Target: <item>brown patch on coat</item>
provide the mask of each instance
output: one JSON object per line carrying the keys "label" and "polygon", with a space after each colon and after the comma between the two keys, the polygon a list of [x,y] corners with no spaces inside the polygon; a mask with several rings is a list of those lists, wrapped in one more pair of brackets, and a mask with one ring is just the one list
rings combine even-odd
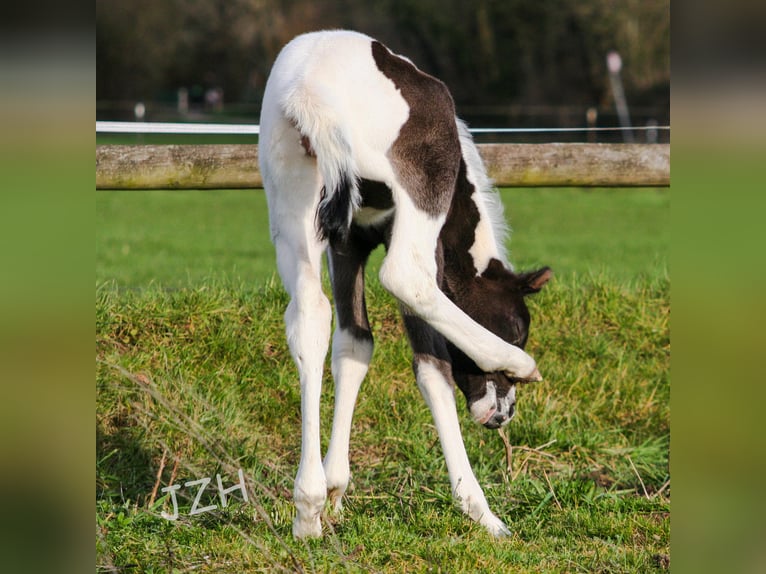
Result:
{"label": "brown patch on coat", "polygon": [[393,82],[410,108],[409,115],[389,153],[390,158],[400,181],[410,194],[416,206],[430,215],[438,215],[448,212],[462,155],[455,117],[454,103],[448,89],[444,83],[418,69],[410,62],[392,53],[381,43],[372,41],[372,54],[378,69]]}

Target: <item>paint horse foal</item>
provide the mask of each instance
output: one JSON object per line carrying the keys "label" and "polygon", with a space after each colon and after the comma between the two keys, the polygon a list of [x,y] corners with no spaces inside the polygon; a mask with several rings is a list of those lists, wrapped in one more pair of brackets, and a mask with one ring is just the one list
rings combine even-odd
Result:
{"label": "paint horse foal", "polygon": [[[280,52],[267,82],[261,114],[259,154],[279,272],[290,299],[285,315],[288,344],[300,375],[303,445],[293,493],[297,512],[292,529],[296,537],[321,536],[320,516],[328,495],[337,511],[350,479],[348,452],[352,416],[357,394],[372,356],[373,344],[364,298],[364,267],[370,251],[383,242],[388,250],[379,272],[382,285],[399,300],[414,356],[413,364],[417,383],[432,413],[445,456],[453,493],[465,513],[498,536],[509,533],[505,524],[491,512],[466,456],[455,405],[454,382],[464,391],[472,418],[490,428],[498,428],[514,415],[516,382],[542,380],[535,363],[524,351],[530,318],[523,297],[539,290],[551,275],[548,267],[529,274],[514,274],[505,259],[502,208],[490,185],[477,150],[465,126],[455,118],[454,105],[446,86],[376,41],[359,33],[336,31],[305,34],[294,39]],[[327,249],[336,309],[336,328],[332,340],[332,372],[335,382],[335,405],[330,444],[323,462],[320,450],[320,394],[324,360],[330,341],[332,310],[320,282],[321,257]]]}

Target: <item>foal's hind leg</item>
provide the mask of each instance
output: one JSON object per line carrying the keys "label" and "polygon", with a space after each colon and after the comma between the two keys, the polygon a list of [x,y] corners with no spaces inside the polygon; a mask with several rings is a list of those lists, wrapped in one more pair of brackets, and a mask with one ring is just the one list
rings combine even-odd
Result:
{"label": "foal's hind leg", "polygon": [[351,242],[331,250],[329,259],[335,300],[337,323],[333,337],[332,358],[332,369],[335,386],[335,403],[331,437],[324,465],[328,491],[334,510],[338,513],[342,508],[342,499],[350,481],[349,445],[352,419],[357,395],[368,368],[373,353],[373,340],[367,316],[364,294],[364,268],[371,246]]}
{"label": "foal's hind leg", "polygon": [[[281,274],[288,277],[284,284],[292,297],[285,314],[287,338],[290,350],[299,372],[301,392],[301,453],[300,462],[294,485],[294,500],[297,513],[293,526],[293,533],[296,537],[321,536],[321,524],[320,519],[326,498],[327,486],[321,459],[320,432],[320,401],[324,359],[327,353],[331,326],[331,308],[328,300],[322,291],[319,271],[322,252],[314,246],[308,246],[304,253],[296,252],[292,246],[286,248],[284,239],[277,239],[278,258],[297,257],[290,263],[290,271]],[[289,264],[280,264],[281,270]]]}
{"label": "foal's hind leg", "polygon": [[299,373],[301,392],[302,437],[300,463],[294,486],[294,501],[297,513],[293,526],[295,537],[320,536],[322,532],[320,519],[327,493],[320,448],[320,398],[324,361],[329,345],[332,312],[329,301],[323,292],[320,278],[321,262],[325,244],[317,239],[314,222],[314,216],[320,195],[320,188],[315,161],[303,153],[298,132],[283,122],[281,131],[277,128],[270,135],[264,151],[269,155],[261,162],[267,167],[265,185],[267,193],[272,236],[276,251],[279,272],[290,299],[285,315],[287,342]]}

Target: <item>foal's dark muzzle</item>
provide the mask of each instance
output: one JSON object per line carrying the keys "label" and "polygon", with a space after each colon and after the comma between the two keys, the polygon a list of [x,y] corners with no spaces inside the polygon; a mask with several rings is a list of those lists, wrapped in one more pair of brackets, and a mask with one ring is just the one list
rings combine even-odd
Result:
{"label": "foal's dark muzzle", "polygon": [[509,423],[515,415],[515,404],[511,404],[507,412],[502,412],[498,409],[485,423],[484,421],[483,426],[489,429],[497,429]]}

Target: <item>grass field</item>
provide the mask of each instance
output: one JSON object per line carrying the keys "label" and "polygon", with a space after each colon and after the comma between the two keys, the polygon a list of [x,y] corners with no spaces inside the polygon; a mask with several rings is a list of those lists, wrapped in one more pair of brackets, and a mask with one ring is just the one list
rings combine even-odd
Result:
{"label": "grass field", "polygon": [[[204,285],[211,280],[244,284],[254,289],[275,275],[274,253],[269,238],[266,201],[262,192],[251,190],[221,191],[118,191],[97,193],[96,283],[113,282],[122,287],[141,288],[153,283],[170,288]],[[510,246],[511,259],[518,269],[547,264],[554,268],[558,281],[569,282],[573,277],[596,276],[622,284],[667,277],[669,238],[669,197],[667,192],[650,190],[506,189],[502,195],[513,231]]]}
{"label": "grass field", "polygon": [[[102,571],[220,571],[646,572],[669,568],[669,224],[669,193],[663,190],[502,190],[512,226],[511,258],[520,269],[548,263],[557,272],[553,282],[530,302],[533,322],[528,351],[537,359],[546,381],[519,389],[518,414],[506,431],[513,446],[509,467],[502,437],[471,422],[461,396],[457,401],[469,457],[494,511],[510,525],[514,536],[496,542],[454,508],[435,429],[411,375],[409,353],[395,305],[370,274],[369,308],[376,339],[375,355],[355,416],[351,449],[353,484],[342,520],[328,515],[324,540],[303,542],[291,539],[291,492],[299,451],[299,389],[284,338],[282,316],[287,299],[275,278],[263,193],[255,191],[183,192],[106,192],[97,194],[96,313],[97,439],[97,570]],[[197,486],[178,490],[179,519],[171,522],[159,514],[173,509],[161,487],[212,477],[197,506],[218,506],[191,516]],[[215,476],[221,475],[224,488],[235,485],[241,468],[247,487],[248,503],[237,490],[229,507],[220,507]],[[322,404],[328,431],[333,382],[327,376]]]}

